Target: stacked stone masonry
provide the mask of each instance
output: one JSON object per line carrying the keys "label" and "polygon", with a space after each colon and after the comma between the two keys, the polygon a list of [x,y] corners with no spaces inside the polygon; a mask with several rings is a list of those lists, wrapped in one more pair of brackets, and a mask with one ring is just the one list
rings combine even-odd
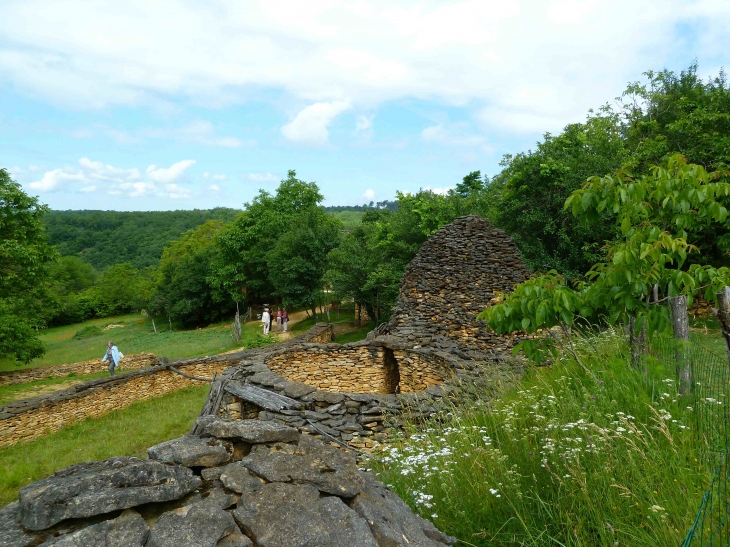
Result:
{"label": "stacked stone masonry", "polygon": [[[152,366],[78,384],[70,388],[24,400],[14,401],[0,408],[0,447],[10,446],[18,442],[32,440],[48,433],[55,432],[72,423],[90,417],[100,417],[112,411],[127,407],[136,402],[163,395],[191,385],[203,385],[207,382],[188,379],[172,371],[171,366],[188,375],[203,378],[212,378],[237,363],[244,352],[213,357],[197,358],[174,361],[168,364]],[[313,340],[332,340],[332,327],[326,324],[318,324],[306,333],[283,343],[283,347]],[[95,372],[99,372],[99,359],[95,363]],[[261,350],[250,350],[251,355]]]}
{"label": "stacked stone masonry", "polygon": [[426,241],[408,267],[401,283],[399,298],[388,327],[389,333],[423,346],[431,346],[446,349],[455,347],[485,353],[494,358],[503,358],[515,342],[514,337],[497,336],[485,329],[484,322],[477,319],[477,315],[494,301],[498,294],[510,292],[515,285],[527,279],[530,274],[522,261],[516,246],[510,237],[503,231],[495,228],[486,220],[476,216],[458,218],[451,224],[442,228]]}
{"label": "stacked stone masonry", "polygon": [[[106,371],[106,365],[100,364],[100,359],[61,365],[0,372],[0,386],[19,384],[49,378],[60,378],[71,374],[78,375],[91,374]],[[134,370],[150,366],[156,359],[156,355],[149,353],[142,353],[134,355],[126,355],[120,364],[123,370]]]}

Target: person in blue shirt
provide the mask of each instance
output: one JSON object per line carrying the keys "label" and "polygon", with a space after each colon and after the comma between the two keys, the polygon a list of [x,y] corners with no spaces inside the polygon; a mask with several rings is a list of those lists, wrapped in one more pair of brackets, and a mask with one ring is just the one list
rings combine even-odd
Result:
{"label": "person in blue shirt", "polygon": [[102,363],[108,360],[109,362],[108,370],[112,376],[115,374],[115,367],[119,365],[120,355],[118,348],[110,341],[108,345],[106,353],[103,359],[102,358]]}

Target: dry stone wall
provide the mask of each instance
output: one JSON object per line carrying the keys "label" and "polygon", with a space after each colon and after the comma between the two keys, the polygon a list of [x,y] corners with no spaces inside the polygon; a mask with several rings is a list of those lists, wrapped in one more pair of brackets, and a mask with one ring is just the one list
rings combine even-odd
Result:
{"label": "dry stone wall", "polygon": [[466,216],[458,219],[438,231],[424,244],[408,267],[401,283],[399,298],[388,327],[389,333],[421,346],[475,351],[493,358],[505,357],[515,342],[514,337],[498,336],[486,331],[484,322],[477,319],[477,315],[491,303],[499,292],[510,292],[515,285],[527,279],[529,274],[512,239],[504,231],[495,228],[485,219],[475,216]]}
{"label": "dry stone wall", "polygon": [[[165,365],[158,365],[78,384],[73,387],[29,399],[11,402],[0,408],[0,448],[23,441],[27,441],[61,429],[67,425],[89,417],[99,417],[112,411],[129,406],[136,402],[163,395],[191,385],[200,385],[208,383],[186,378],[172,371],[172,366],[187,375],[203,378],[212,378],[214,374],[220,375],[223,371],[239,362],[243,353],[257,355],[267,347],[214,357],[177,360]],[[284,347],[305,343],[311,339],[332,341],[332,325],[318,324],[306,333],[281,344]]]}
{"label": "dry stone wall", "polygon": [[[0,372],[0,386],[20,384],[55,377],[62,377],[72,374],[80,375],[91,374],[106,371],[107,365],[100,363],[102,357],[97,359],[61,365]],[[155,354],[142,352],[134,355],[125,355],[121,362],[121,368],[126,371],[139,369],[151,365],[156,359]]]}

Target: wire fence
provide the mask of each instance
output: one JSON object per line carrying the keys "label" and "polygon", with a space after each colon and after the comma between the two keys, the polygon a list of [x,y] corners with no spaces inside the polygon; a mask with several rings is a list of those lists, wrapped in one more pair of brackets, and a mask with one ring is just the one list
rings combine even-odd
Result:
{"label": "wire fence", "polygon": [[666,363],[675,362],[679,368],[687,364],[691,373],[687,396],[691,397],[695,423],[694,427],[702,450],[700,455],[704,464],[715,471],[712,480],[699,503],[699,509],[681,547],[730,547],[730,503],[729,497],[730,462],[730,366],[726,355],[719,355],[694,342],[684,343],[671,338],[657,337],[651,344],[650,352]]}

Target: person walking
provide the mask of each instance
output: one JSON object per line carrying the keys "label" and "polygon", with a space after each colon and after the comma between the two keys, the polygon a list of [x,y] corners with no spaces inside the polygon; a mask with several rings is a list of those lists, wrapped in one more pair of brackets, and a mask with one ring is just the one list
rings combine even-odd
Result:
{"label": "person walking", "polygon": [[118,348],[110,341],[108,344],[106,353],[102,359],[102,363],[109,361],[108,370],[111,376],[115,375],[115,369],[118,365],[120,360],[120,353]]}
{"label": "person walking", "polygon": [[268,336],[271,326],[271,317],[268,308],[264,308],[264,311],[261,318],[261,321],[263,325],[263,334]]}
{"label": "person walking", "polygon": [[282,313],[282,318],[283,332],[287,332],[287,324],[289,319],[288,317],[288,313],[286,309],[287,308],[283,308]]}
{"label": "person walking", "polygon": [[276,316],[277,330],[280,331],[282,330],[282,310],[279,306],[279,308],[277,308]]}

